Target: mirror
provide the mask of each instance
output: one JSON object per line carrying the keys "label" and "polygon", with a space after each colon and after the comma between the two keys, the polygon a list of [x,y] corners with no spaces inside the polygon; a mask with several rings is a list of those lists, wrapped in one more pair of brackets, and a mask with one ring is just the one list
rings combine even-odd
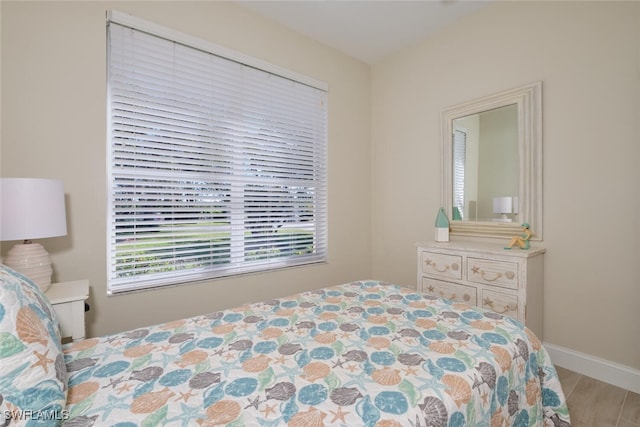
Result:
{"label": "mirror", "polygon": [[506,106],[454,119],[452,147],[453,153],[453,204],[452,219],[457,220],[519,222],[519,213],[517,204],[519,177],[517,104],[511,104]]}
{"label": "mirror", "polygon": [[441,201],[450,219],[451,235],[503,238],[521,234],[521,223],[528,223],[533,234],[532,240],[542,240],[542,140],[541,81],[528,85],[468,102],[442,111],[442,176]]}

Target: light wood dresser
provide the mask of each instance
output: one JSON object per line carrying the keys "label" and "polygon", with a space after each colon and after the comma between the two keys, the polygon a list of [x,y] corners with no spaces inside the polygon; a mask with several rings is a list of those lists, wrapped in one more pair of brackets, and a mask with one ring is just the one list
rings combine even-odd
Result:
{"label": "light wood dresser", "polygon": [[543,287],[543,262],[545,249],[532,246],[529,250],[513,249],[504,249],[505,244],[464,241],[443,242],[418,243],[418,262],[417,285],[421,292],[482,307],[514,318],[524,323],[541,339],[543,331],[542,319]]}

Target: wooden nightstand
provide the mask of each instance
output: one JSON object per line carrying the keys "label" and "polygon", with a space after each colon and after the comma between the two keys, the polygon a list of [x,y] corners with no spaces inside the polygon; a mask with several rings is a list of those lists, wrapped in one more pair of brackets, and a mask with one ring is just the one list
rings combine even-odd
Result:
{"label": "wooden nightstand", "polygon": [[89,295],[89,280],[79,280],[77,281],[53,283],[45,294],[51,303],[56,313],[60,326],[62,338],[71,338],[74,340],[85,339],[85,301]]}

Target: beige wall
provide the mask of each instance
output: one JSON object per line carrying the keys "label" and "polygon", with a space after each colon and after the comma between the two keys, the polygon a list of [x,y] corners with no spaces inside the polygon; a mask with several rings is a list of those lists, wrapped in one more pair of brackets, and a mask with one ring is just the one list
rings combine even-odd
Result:
{"label": "beige wall", "polygon": [[[67,196],[69,236],[41,241],[52,255],[56,279],[60,281],[89,278],[92,310],[88,313],[89,335],[100,335],[283,295],[321,286],[369,277],[371,268],[369,207],[370,203],[370,68],[362,63],[263,19],[231,3],[215,2],[17,2],[1,1],[2,73],[1,177],[43,177],[63,179]],[[273,273],[240,277],[107,298],[105,284],[106,188],[105,173],[106,113],[105,10],[111,8],[137,16],[248,54],[328,83],[329,93],[329,260],[327,264],[283,270]],[[7,251],[11,244],[3,243],[3,253]]]}
{"label": "beige wall", "polygon": [[426,40],[401,52],[372,68],[372,144],[373,168],[372,207],[373,277],[415,286],[416,266],[415,242],[433,238],[433,225],[439,205],[440,147],[439,113],[445,107],[538,80],[543,80],[544,244],[548,250],[545,258],[544,341],[640,369],[640,281],[638,277],[640,230],[635,223],[640,207],[640,74],[640,2],[496,2],[478,13]]}

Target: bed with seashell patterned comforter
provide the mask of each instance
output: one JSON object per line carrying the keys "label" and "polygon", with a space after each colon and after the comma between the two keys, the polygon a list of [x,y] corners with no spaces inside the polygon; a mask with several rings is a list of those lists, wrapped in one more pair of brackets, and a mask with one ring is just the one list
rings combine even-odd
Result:
{"label": "bed with seashell patterned comforter", "polygon": [[328,425],[363,426],[521,426],[568,425],[569,415],[557,375],[543,346],[535,335],[513,319],[472,306],[419,294],[413,290],[375,281],[361,281],[108,336],[71,343],[63,346],[68,385],[66,426],[183,426],[200,425],[257,426],[282,425],[310,427]]}

